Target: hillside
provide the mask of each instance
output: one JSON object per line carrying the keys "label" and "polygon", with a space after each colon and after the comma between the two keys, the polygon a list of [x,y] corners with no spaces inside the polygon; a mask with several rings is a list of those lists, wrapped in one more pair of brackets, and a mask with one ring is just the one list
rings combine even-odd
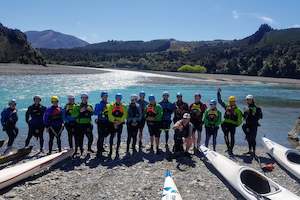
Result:
{"label": "hillside", "polygon": [[28,40],[34,48],[47,48],[52,49],[67,48],[82,47],[88,45],[89,43],[73,36],[50,30],[47,30],[43,31],[29,31],[24,33],[27,35]]}
{"label": "hillside", "polygon": [[246,75],[276,77],[300,78],[300,29],[289,29],[275,30],[268,25],[263,24],[255,33],[240,40],[189,41],[165,40],[156,40],[147,42],[139,41],[110,41],[103,43],[93,44],[81,48],[56,50],[46,49],[40,49],[49,63],[80,65],[102,67],[111,67],[168,71],[176,71],[183,65],[196,65],[205,66],[207,73],[239,74]]}
{"label": "hillside", "polygon": [[0,23],[0,62],[14,62],[28,64],[34,64],[45,65],[45,63],[43,59],[39,53],[31,47],[27,41],[26,35],[20,31],[7,28]]}

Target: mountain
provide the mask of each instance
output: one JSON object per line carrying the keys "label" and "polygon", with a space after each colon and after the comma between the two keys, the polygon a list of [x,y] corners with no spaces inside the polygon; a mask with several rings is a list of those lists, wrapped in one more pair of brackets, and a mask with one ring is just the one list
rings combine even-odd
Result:
{"label": "mountain", "polygon": [[10,29],[4,26],[0,23],[0,62],[15,62],[27,64],[36,64],[45,65],[45,62],[41,56],[40,53],[33,49],[27,41],[26,35],[22,32],[20,30],[16,30]]}
{"label": "mountain", "polygon": [[44,31],[28,31],[24,33],[27,35],[28,40],[34,48],[47,48],[52,49],[67,48],[82,47],[88,45],[89,43],[73,36],[65,34],[51,30],[46,30]]}
{"label": "mountain", "polygon": [[48,62],[60,64],[67,64],[102,67],[114,67],[147,70],[177,71],[181,66],[186,65],[197,66],[195,65],[205,66],[207,73],[215,73],[236,74],[260,76],[300,78],[300,28],[286,29],[277,30],[264,23],[258,30],[249,36],[238,40],[189,41],[178,41],[173,39],[165,40],[154,40],[146,42],[142,41],[111,41],[88,45],[84,47],[69,49],[40,49]]}
{"label": "mountain", "polygon": [[170,46],[170,44],[172,40],[154,40],[145,42],[143,41],[116,41],[112,40],[112,41],[103,42],[99,43],[91,44],[84,47],[79,48],[85,50],[92,50],[96,51],[109,53],[118,52],[158,52],[167,50]]}

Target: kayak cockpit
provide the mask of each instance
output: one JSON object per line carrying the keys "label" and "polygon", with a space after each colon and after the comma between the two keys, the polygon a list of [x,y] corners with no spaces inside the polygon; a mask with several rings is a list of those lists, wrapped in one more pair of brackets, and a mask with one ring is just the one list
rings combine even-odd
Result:
{"label": "kayak cockpit", "polygon": [[300,164],[300,152],[296,151],[288,151],[286,155],[286,156],[288,160],[289,161],[293,163]]}
{"label": "kayak cockpit", "polygon": [[272,183],[270,183],[268,179],[262,175],[253,170],[245,169],[247,170],[243,170],[240,175],[241,181],[246,188],[247,189],[251,192],[254,192],[261,195],[267,194],[275,192],[279,189],[277,186]]}

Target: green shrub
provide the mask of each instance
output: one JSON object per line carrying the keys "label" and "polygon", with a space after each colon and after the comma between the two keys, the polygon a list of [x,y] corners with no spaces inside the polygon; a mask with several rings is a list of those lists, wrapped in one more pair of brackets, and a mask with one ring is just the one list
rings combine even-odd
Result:
{"label": "green shrub", "polygon": [[185,72],[200,73],[206,73],[207,71],[206,67],[198,65],[193,66],[189,65],[184,65],[177,69],[178,72]]}

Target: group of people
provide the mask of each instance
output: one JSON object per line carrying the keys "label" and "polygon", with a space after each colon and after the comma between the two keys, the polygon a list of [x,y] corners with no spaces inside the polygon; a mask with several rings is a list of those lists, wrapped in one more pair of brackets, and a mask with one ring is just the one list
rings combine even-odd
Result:
{"label": "group of people", "polygon": [[[133,153],[137,152],[137,145],[140,151],[143,147],[143,130],[146,123],[150,137],[150,147],[149,151],[160,154],[160,136],[163,132],[165,136],[165,147],[169,150],[169,133],[173,121],[174,141],[173,152],[184,152],[188,154],[190,148],[199,149],[203,126],[206,134],[205,145],[208,146],[211,136],[213,141],[213,149],[216,150],[216,144],[219,127],[223,130],[228,153],[232,155],[235,142],[235,136],[236,128],[244,122],[242,128],[245,133],[249,146],[249,154],[255,155],[257,128],[260,126],[259,121],[262,117],[262,111],[256,104],[252,95],[247,95],[246,99],[247,107],[243,112],[237,107],[235,96],[230,96],[227,104],[222,100],[221,93],[221,88],[217,93],[217,100],[213,99],[209,102],[209,107],[201,101],[201,94],[197,92],[194,96],[194,102],[189,105],[183,99],[183,95],[178,92],[176,96],[177,100],[173,104],[169,99],[170,95],[166,90],[162,95],[162,100],[158,102],[154,95],[149,95],[147,102],[145,92],[141,91],[139,95],[133,94],[130,98],[130,102],[127,106],[123,101],[123,97],[121,93],[116,93],[114,102],[108,103],[108,92],[101,92],[101,101],[95,105],[95,110],[89,102],[89,97],[87,93],[81,94],[81,103],[75,103],[75,97],[71,95],[68,96],[67,104],[63,108],[59,104],[59,99],[56,95],[51,97],[51,106],[47,108],[41,104],[42,100],[40,96],[34,96],[32,105],[28,107],[25,118],[28,125],[28,135],[24,146],[28,146],[32,137],[38,138],[40,143],[40,151],[43,151],[44,140],[43,135],[45,128],[49,134],[49,154],[51,154],[54,139],[56,138],[57,142],[58,150],[61,151],[61,135],[65,127],[68,134],[68,140],[70,148],[75,148],[75,155],[78,154],[78,150],[83,153],[84,135],[88,140],[88,151],[92,153],[95,151],[92,149],[93,139],[93,120],[92,115],[96,116],[95,122],[97,126],[98,135],[97,148],[97,156],[102,158],[102,154],[105,150],[103,146],[105,138],[109,136],[109,157],[111,157],[113,150],[114,139],[117,135],[116,152],[116,157],[119,157],[119,151],[123,129],[125,123],[127,128],[127,153],[129,153],[131,148]],[[12,146],[14,141],[18,134],[18,129],[16,125],[18,118],[16,106],[16,99],[9,100],[9,106],[2,111],[1,116],[1,123],[9,138],[8,147]],[[217,107],[218,102],[225,110],[223,116],[221,111]]]}

